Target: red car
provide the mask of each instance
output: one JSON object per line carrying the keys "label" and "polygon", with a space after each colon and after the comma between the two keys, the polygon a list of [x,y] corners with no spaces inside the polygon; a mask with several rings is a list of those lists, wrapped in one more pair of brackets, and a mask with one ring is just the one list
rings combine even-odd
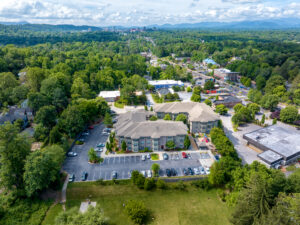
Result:
{"label": "red car", "polygon": [[94,127],[92,125],[87,128],[89,129],[94,129]]}
{"label": "red car", "polygon": [[184,152],[182,152],[182,156],[183,158],[187,158],[187,154]]}

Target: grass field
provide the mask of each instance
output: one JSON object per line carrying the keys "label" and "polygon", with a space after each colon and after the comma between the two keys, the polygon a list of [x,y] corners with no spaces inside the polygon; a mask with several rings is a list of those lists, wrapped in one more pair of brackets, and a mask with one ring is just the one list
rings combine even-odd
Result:
{"label": "grass field", "polygon": [[[138,199],[144,201],[154,219],[152,222],[151,220],[146,224],[165,225],[225,225],[230,224],[228,218],[230,214],[230,210],[225,203],[221,202],[217,196],[216,190],[206,191],[200,190],[188,185],[186,191],[177,190],[173,188],[166,190],[159,190],[147,191],[141,190],[130,184],[106,185],[108,186],[100,185],[94,182],[84,182],[80,183],[73,183],[69,185],[67,192],[67,209],[74,207],[79,207],[81,202],[89,198],[93,201],[97,201],[103,209],[105,214],[110,220],[110,224],[117,225],[128,225],[132,224],[124,212],[123,204],[132,199]],[[51,208],[46,217],[43,225],[52,224],[56,215],[62,210],[61,204]]]}

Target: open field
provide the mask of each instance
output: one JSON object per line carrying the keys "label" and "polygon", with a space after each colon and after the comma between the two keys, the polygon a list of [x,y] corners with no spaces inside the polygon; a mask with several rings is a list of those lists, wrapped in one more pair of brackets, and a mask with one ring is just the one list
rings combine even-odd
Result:
{"label": "open field", "polygon": [[[70,184],[67,193],[67,209],[80,206],[80,202],[89,198],[93,201],[97,201],[97,204],[100,204],[103,209],[106,216],[110,218],[110,223],[115,225],[132,224],[125,213],[122,205],[131,199],[136,199],[143,200],[154,218],[153,222],[151,220],[146,224],[173,225],[225,225],[230,224],[228,220],[230,215],[230,211],[225,204],[218,197],[215,190],[207,191],[203,191],[190,186],[188,183],[186,191],[177,190],[170,188],[167,190],[158,190],[148,191],[140,190],[130,184],[109,185],[107,186],[100,185],[93,182],[85,182],[83,183],[74,183]],[[48,211],[48,215],[55,216],[55,214],[59,213],[58,207],[54,207],[55,212]],[[48,221],[54,221],[47,217],[46,218],[48,222],[43,224],[52,224]],[[177,184],[169,184],[171,187]]]}

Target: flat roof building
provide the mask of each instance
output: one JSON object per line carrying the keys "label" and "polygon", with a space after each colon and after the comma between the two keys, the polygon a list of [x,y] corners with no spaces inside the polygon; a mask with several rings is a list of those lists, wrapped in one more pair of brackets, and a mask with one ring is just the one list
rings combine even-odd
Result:
{"label": "flat roof building", "polygon": [[222,80],[226,81],[230,81],[237,82],[238,80],[239,73],[237,72],[233,72],[228,69],[224,68],[219,68],[221,69],[214,69],[214,76],[221,79]]}
{"label": "flat roof building", "polygon": [[184,85],[185,84],[181,81],[171,80],[151,80],[153,81],[149,81],[149,84],[155,87],[155,89],[166,88],[170,88],[174,86],[176,86],[183,87]]}
{"label": "flat roof building", "polygon": [[218,98],[218,100],[212,100],[213,105],[216,106],[222,104],[227,107],[230,108],[234,107],[237,104],[242,103],[242,100],[234,96],[230,95],[219,95]]}
{"label": "flat roof building", "polygon": [[248,141],[248,145],[252,145],[262,151],[264,151],[257,156],[260,158],[271,166],[275,166],[277,164],[281,164],[285,165],[297,160],[300,156],[300,132],[292,127],[284,127],[277,125],[271,125],[273,126],[266,127],[243,135],[243,138]]}
{"label": "flat roof building", "polygon": [[113,102],[117,100],[118,97],[119,99],[120,95],[120,91],[101,91],[98,96],[98,97],[102,97],[103,98],[108,102]]}

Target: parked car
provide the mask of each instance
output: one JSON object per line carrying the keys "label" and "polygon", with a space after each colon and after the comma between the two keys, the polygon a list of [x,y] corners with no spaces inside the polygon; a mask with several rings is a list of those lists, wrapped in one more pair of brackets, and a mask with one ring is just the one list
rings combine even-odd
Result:
{"label": "parked car", "polygon": [[151,170],[148,170],[147,173],[147,177],[150,178],[152,177],[152,173]]}
{"label": "parked car", "polygon": [[146,160],[146,156],[144,155],[142,155],[141,158],[142,161],[145,161]]}
{"label": "parked car", "polygon": [[146,176],[146,171],[141,171],[141,173],[145,178]]}
{"label": "parked car", "polygon": [[114,124],[117,123],[117,119],[114,119],[113,122]]}
{"label": "parked car", "polygon": [[188,153],[187,156],[190,160],[192,158],[190,153]]}
{"label": "parked car", "polygon": [[186,177],[189,173],[188,170],[185,168],[183,168],[183,173]]}
{"label": "parked car", "polygon": [[193,171],[195,175],[199,175],[200,173],[199,169],[198,168],[194,168]]}
{"label": "parked car", "polygon": [[182,152],[182,156],[183,158],[187,158],[187,154],[184,152]]}
{"label": "parked car", "polygon": [[104,128],[103,131],[104,132],[110,133],[111,132],[111,128]]}
{"label": "parked car", "polygon": [[171,170],[170,169],[166,169],[166,174],[169,178],[171,175]]}
{"label": "parked car", "polygon": [[114,171],[112,173],[112,179],[117,179],[117,173],[118,172]]}
{"label": "parked car", "polygon": [[95,151],[98,152],[102,152],[103,150],[103,148],[99,147],[95,148]]}
{"label": "parked car", "polygon": [[171,168],[171,175],[173,176],[177,176],[177,171],[173,168]]}
{"label": "parked car", "polygon": [[205,169],[206,174],[209,175],[210,173],[210,169],[211,168],[207,167]]}
{"label": "parked car", "polygon": [[102,134],[105,135],[109,135],[109,133],[105,131],[103,131]]}
{"label": "parked car", "polygon": [[164,160],[168,160],[169,157],[167,153],[163,153],[163,158]]}
{"label": "parked car", "polygon": [[67,155],[69,157],[74,157],[78,155],[77,153],[73,152],[68,152]]}
{"label": "parked car", "polygon": [[87,136],[90,134],[88,131],[85,131],[85,133],[84,131],[82,135]]}
{"label": "parked car", "polygon": [[194,174],[193,170],[189,167],[188,169],[189,175],[194,175]]}
{"label": "parked car", "polygon": [[205,171],[203,167],[199,167],[201,175],[205,175]]}
{"label": "parked car", "polygon": [[73,182],[75,179],[75,175],[74,174],[70,174],[69,177],[69,182]]}
{"label": "parked car", "polygon": [[105,144],[100,142],[101,143],[98,143],[97,147],[105,147]]}
{"label": "parked car", "polygon": [[94,125],[93,127],[92,125],[87,128],[90,129],[90,130],[95,128],[94,127]]}
{"label": "parked car", "polygon": [[151,156],[148,152],[147,157],[149,159],[151,159]]}
{"label": "parked car", "polygon": [[84,181],[87,179],[88,173],[87,172],[83,172],[82,175],[81,180]]}
{"label": "parked car", "polygon": [[85,142],[85,140],[82,136],[78,141],[83,142]]}

